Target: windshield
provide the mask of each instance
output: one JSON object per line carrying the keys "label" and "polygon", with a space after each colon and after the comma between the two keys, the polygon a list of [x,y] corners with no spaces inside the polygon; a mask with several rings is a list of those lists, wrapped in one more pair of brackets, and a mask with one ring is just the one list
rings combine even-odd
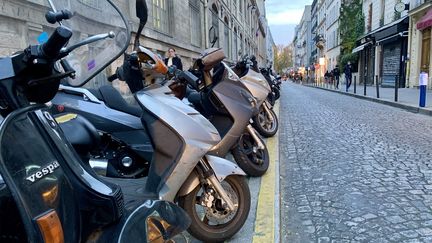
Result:
{"label": "windshield", "polygon": [[[106,38],[80,47],[71,52],[66,58],[71,66],[76,72],[76,78],[68,80],[69,85],[76,86],[81,85],[97,75],[100,71],[106,67],[116,59],[124,52],[128,45],[130,40],[130,34],[124,17],[117,9],[110,0],[48,0],[54,8],[53,11],[70,10],[74,15],[71,19],[62,21],[63,25],[68,27],[73,31],[73,35],[67,46],[70,47],[85,39],[96,35],[108,33],[112,31],[116,35],[112,38]],[[101,73],[96,79],[106,80],[106,73]]]}

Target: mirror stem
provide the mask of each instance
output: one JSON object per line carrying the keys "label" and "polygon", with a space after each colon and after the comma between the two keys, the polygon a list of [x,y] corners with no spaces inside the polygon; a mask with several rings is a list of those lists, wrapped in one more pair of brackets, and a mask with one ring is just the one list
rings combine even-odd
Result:
{"label": "mirror stem", "polygon": [[142,32],[145,25],[145,24],[146,23],[140,22],[138,30],[135,37],[134,46],[134,50],[136,51],[140,45],[140,41],[139,40]]}

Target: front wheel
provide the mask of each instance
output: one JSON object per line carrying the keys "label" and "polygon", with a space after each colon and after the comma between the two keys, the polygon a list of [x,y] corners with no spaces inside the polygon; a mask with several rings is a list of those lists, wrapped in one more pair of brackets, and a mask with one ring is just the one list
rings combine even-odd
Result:
{"label": "front wheel", "polygon": [[252,176],[261,176],[268,170],[269,164],[269,156],[267,148],[262,138],[258,136],[261,141],[264,145],[263,149],[258,149],[258,144],[249,132],[246,130],[241,136],[238,141],[238,143],[231,151],[235,160],[238,165],[247,175]]}
{"label": "front wheel", "polygon": [[192,221],[188,231],[194,237],[204,242],[222,242],[230,238],[238,232],[244,224],[248,216],[250,208],[250,201],[251,201],[249,188],[246,180],[244,176],[231,175],[225,178],[221,185],[235,206],[235,210],[231,211],[223,205],[222,201],[217,194],[214,189],[207,185],[198,186],[190,193],[183,197],[179,198],[179,204],[187,213]]}
{"label": "front wheel", "polygon": [[276,114],[273,110],[269,110],[269,114],[268,114],[263,106],[267,104],[263,104],[260,108],[259,113],[255,116],[253,118],[253,126],[259,133],[261,135],[265,137],[270,137],[274,136],[277,132],[278,128],[278,119]]}

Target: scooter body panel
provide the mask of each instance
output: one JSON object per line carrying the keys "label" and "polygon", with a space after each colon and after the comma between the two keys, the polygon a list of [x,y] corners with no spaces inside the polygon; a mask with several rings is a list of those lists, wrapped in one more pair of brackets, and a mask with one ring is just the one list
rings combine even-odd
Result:
{"label": "scooter body panel", "polygon": [[56,95],[52,101],[54,105],[63,105],[66,111],[77,113],[86,117],[96,128],[110,133],[114,132],[136,130],[142,129],[140,118],[127,113],[115,110],[110,108],[102,101],[87,98],[87,95],[92,95],[90,92],[84,89],[73,88],[68,88],[71,90],[75,89],[75,94],[66,93],[60,90]]}
{"label": "scooter body panel", "polygon": [[210,165],[211,165],[217,176],[217,178],[221,183],[227,176],[234,175],[239,175],[246,176],[246,173],[239,167],[234,163],[230,161],[220,157],[208,155],[206,155],[206,157]]}
{"label": "scooter body panel", "polygon": [[[64,237],[73,241],[78,241],[81,233],[78,203],[74,197],[73,187],[71,183],[65,175],[64,167],[52,151],[51,147],[45,143],[41,130],[37,123],[37,119],[33,113],[29,113],[25,112],[16,112],[9,115],[1,125],[0,132],[0,145],[1,149],[0,162],[0,172],[14,199],[26,231],[29,242],[43,242],[42,236],[35,221],[38,217],[55,210],[63,226]],[[76,228],[66,227],[69,225],[76,225]],[[16,219],[17,215],[10,216]],[[9,209],[12,214],[14,209]]]}
{"label": "scooter body panel", "polygon": [[258,104],[258,106],[262,105],[262,104],[267,97],[268,95],[271,91],[271,89],[268,83],[263,75],[250,69],[249,69],[246,75],[242,77],[241,76],[241,80],[248,89],[257,100]]}
{"label": "scooter body panel", "polygon": [[211,148],[221,140],[219,134],[214,126],[198,112],[185,104],[180,100],[171,95],[167,95],[168,90],[165,86],[153,85],[137,93],[135,97],[144,110],[142,120],[154,145],[154,153],[150,168],[148,181],[146,186],[149,191],[153,187],[157,189],[160,199],[169,200],[173,200],[183,184],[196,166],[199,161],[207,152]]}
{"label": "scooter body panel", "polygon": [[[237,140],[244,131],[249,122],[250,118],[257,112],[256,103],[256,99],[251,94],[243,83],[239,81],[238,77],[233,72],[229,75],[230,70],[228,66],[224,64],[225,66],[225,72],[222,80],[211,89],[213,93],[229,114],[230,117],[227,116],[224,118],[219,119],[220,115],[214,116],[211,119],[213,124],[220,130],[227,130],[227,120],[231,121],[232,125],[227,132],[223,134],[222,140],[215,146],[211,149],[210,154],[225,157],[228,152],[237,144]],[[216,106],[219,104],[212,104]]]}

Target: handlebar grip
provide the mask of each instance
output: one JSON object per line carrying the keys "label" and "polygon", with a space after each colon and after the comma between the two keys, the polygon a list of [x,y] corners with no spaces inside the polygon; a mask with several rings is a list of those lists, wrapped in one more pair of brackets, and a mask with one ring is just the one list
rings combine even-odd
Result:
{"label": "handlebar grip", "polygon": [[112,75],[107,78],[109,82],[112,82],[118,78],[118,77],[117,73],[116,73]]}
{"label": "handlebar grip", "polygon": [[72,31],[68,28],[64,26],[60,26],[56,28],[56,29],[50,37],[45,43],[40,46],[40,53],[43,57],[50,58],[55,58],[59,56],[60,51],[64,45],[68,42],[72,35]]}
{"label": "handlebar grip", "polygon": [[52,24],[56,24],[55,23],[66,19],[70,19],[73,15],[69,10],[61,10],[60,12],[56,12],[50,11],[46,13],[45,17],[48,22]]}
{"label": "handlebar grip", "polygon": [[196,90],[198,91],[202,89],[204,85],[204,83],[197,77],[192,73],[189,71],[181,71],[179,78],[184,80],[191,86]]}

